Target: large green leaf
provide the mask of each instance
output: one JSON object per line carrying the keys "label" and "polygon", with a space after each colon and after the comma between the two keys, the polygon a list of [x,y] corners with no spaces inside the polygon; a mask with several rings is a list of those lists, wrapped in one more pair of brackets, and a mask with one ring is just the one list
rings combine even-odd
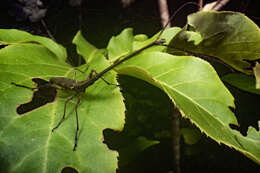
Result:
{"label": "large green leaf", "polygon": [[[14,86],[11,82],[28,86],[33,87],[32,78],[36,77],[48,80],[52,77],[59,76],[73,78],[73,69],[63,61],[57,61],[56,54],[42,43],[28,42],[19,42],[24,39],[22,38],[14,41],[10,44],[0,50],[0,138],[0,172],[5,172],[26,173],[30,172],[45,173],[57,173],[67,166],[75,168],[79,172],[104,173],[115,172],[117,168],[117,161],[118,153],[109,149],[103,142],[103,130],[107,128],[118,130],[123,128],[125,110],[122,97],[118,87],[106,85],[105,81],[99,80],[87,89],[78,108],[79,118],[79,138],[77,150],[73,152],[74,139],[76,127],[74,105],[76,98],[69,102],[67,108],[67,118],[63,123],[56,131],[52,133],[52,129],[60,120],[63,113],[65,99],[73,93],[62,90],[58,90],[58,95],[55,101],[30,112],[20,115],[16,113],[17,105],[29,102],[32,95],[32,91],[27,89]],[[109,65],[104,56],[93,46],[86,46],[86,52],[92,52],[93,60],[89,66],[89,70],[85,73],[77,73],[76,80],[81,80],[85,79],[91,68],[100,71]],[[75,39],[78,50],[83,56],[88,56],[81,48],[87,43],[79,33]],[[116,77],[115,73],[111,71],[104,76],[109,82],[116,83]],[[9,38],[0,37],[2,42],[9,42]],[[6,33],[14,33],[14,30],[0,30]],[[83,65],[80,70],[86,69]],[[47,40],[47,38],[39,38],[43,40]],[[58,45],[52,45],[55,47],[61,47]],[[24,41],[27,38],[25,33]]]}
{"label": "large green leaf", "polygon": [[[172,100],[181,111],[182,115],[198,126],[201,131],[202,131],[219,143],[223,143],[241,152],[258,163],[260,163],[260,133],[253,128],[251,126],[246,137],[237,131],[230,128],[230,124],[237,124],[237,120],[233,113],[228,107],[234,107],[234,99],[230,93],[223,84],[212,66],[204,60],[191,56],[175,56],[160,52],[156,52],[144,51],[135,57],[120,65],[115,70],[120,74],[129,75],[146,81],[164,91]],[[166,41],[169,38],[165,37]],[[119,34],[118,39],[121,38]]]}
{"label": "large green leaf", "polygon": [[[259,59],[260,55],[260,31],[257,25],[252,21],[241,13],[233,12],[215,12],[211,11],[209,12],[200,12],[192,14],[188,16],[187,27],[177,34],[174,38],[169,45],[169,50],[173,48],[181,50],[197,56],[205,56],[209,58],[217,58],[221,60],[225,63],[238,70],[245,73],[252,73],[251,64],[247,62]],[[200,37],[194,38],[194,35],[201,35],[201,39]]]}

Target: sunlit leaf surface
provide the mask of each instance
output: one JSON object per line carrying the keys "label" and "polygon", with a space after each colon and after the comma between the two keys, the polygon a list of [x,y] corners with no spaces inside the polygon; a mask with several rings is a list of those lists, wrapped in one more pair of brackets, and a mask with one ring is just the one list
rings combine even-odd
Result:
{"label": "sunlit leaf surface", "polygon": [[[129,60],[115,69],[120,74],[129,75],[146,81],[155,86],[156,86],[166,93],[178,107],[182,113],[183,116],[187,118],[199,128],[203,132],[219,143],[223,143],[236,149],[258,163],[260,163],[260,133],[252,127],[249,128],[248,133],[246,137],[236,130],[230,129],[230,124],[237,124],[237,120],[234,114],[230,109],[230,107],[234,107],[234,99],[230,93],[219,78],[213,67],[205,61],[199,58],[192,56],[175,56],[160,52],[154,52],[144,51],[144,52]],[[172,37],[161,36],[168,41]],[[193,37],[198,39],[200,37]]]}
{"label": "sunlit leaf surface", "polygon": [[[52,128],[55,127],[63,115],[65,99],[75,93],[62,90],[58,90],[58,94],[56,100],[30,112],[20,115],[16,114],[16,107],[31,100],[33,92],[31,90],[14,86],[10,82],[33,87],[32,78],[41,78],[47,81],[52,77],[59,76],[73,78],[73,68],[63,61],[58,61],[56,56],[49,47],[39,43],[34,43],[33,38],[31,41],[25,36],[26,42],[19,42],[20,40],[13,40],[12,43],[0,50],[0,139],[0,172],[8,172],[23,173],[27,172],[48,173],[58,173],[65,167],[69,166],[80,172],[96,173],[115,172],[117,168],[118,153],[109,149],[103,142],[103,130],[107,128],[118,130],[122,130],[124,122],[124,112],[125,110],[122,97],[118,87],[112,86],[108,86],[104,81],[99,80],[87,89],[85,94],[82,99],[78,108],[79,118],[79,138],[77,150],[73,152],[74,141],[76,126],[74,106],[75,106],[76,98],[67,104],[67,115],[65,120],[57,130],[52,133]],[[100,71],[109,65],[102,54],[93,46],[87,46],[86,42],[79,32],[75,39],[75,43],[78,47],[78,52],[84,56],[89,56],[82,51],[81,46],[85,45],[85,51],[90,53],[91,59],[87,73],[82,73],[77,71],[76,80],[84,80],[87,76],[91,68]],[[116,76],[114,72],[109,72],[103,77],[112,83],[116,83]],[[40,38],[40,40],[47,40],[47,42],[53,42],[46,38]],[[11,30],[11,34],[15,34],[15,31]],[[7,41],[0,37],[4,43]],[[54,41],[54,46],[59,47]],[[84,71],[87,67],[81,67]],[[5,30],[6,34],[10,30]]]}

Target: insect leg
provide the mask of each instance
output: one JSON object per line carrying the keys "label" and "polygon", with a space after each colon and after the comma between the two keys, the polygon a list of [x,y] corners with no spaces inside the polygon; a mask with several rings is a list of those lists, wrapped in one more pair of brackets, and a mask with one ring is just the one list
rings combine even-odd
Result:
{"label": "insect leg", "polygon": [[[85,73],[85,71],[82,71],[76,68],[73,68],[73,80],[76,80],[76,70],[82,73]],[[87,66],[87,68],[88,68],[88,67]],[[87,69],[86,68],[86,70],[87,70]]]}
{"label": "insect leg", "polygon": [[88,70],[89,66],[88,65],[85,69],[85,70],[82,71],[82,70],[75,68],[75,70],[80,71],[78,72],[84,73]]}
{"label": "insect leg", "polygon": [[73,96],[68,97],[65,102],[64,107],[64,112],[62,118],[59,122],[52,130],[53,133],[55,129],[56,130],[61,124],[65,119],[66,109],[66,107],[67,103],[75,97],[75,95],[71,95]]}
{"label": "insect leg", "polygon": [[117,84],[114,84],[107,81],[102,77],[100,78],[108,85],[113,85],[119,87],[121,85]]}
{"label": "insect leg", "polygon": [[77,109],[81,99],[83,95],[84,94],[81,94],[78,99],[75,105],[76,120],[76,129],[75,138],[73,151],[77,151],[76,150],[78,139],[79,125],[78,114]]}
{"label": "insect leg", "polygon": [[[101,76],[100,78],[108,85],[113,85],[119,87],[121,85],[111,83],[106,80]],[[95,71],[95,70],[92,70],[91,73],[99,74]]]}
{"label": "insect leg", "polygon": [[26,88],[32,90],[37,89],[35,88],[34,88],[22,85],[14,83],[15,82],[11,82],[11,84],[17,86],[17,87],[21,87]]}

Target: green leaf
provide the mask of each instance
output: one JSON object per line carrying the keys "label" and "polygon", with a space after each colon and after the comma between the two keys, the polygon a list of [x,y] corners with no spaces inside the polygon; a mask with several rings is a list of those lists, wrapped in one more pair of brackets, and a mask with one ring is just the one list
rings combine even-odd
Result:
{"label": "green leaf", "polygon": [[55,54],[57,58],[61,61],[65,61],[67,56],[67,53],[65,48],[60,45],[56,43],[52,40],[48,38],[34,35],[32,35],[29,33],[22,31],[14,29],[0,29],[0,45],[18,44],[22,44],[28,42],[34,42],[38,43],[42,45],[48,49],[54,54]]}
{"label": "green leaf", "polygon": [[[259,59],[260,55],[259,51],[260,49],[260,31],[257,25],[252,21],[241,13],[233,12],[215,12],[211,11],[209,12],[200,12],[192,14],[188,16],[187,26],[180,32],[174,38],[169,45],[168,53],[172,47],[173,48],[198,56],[206,57],[211,58],[217,58],[221,60],[235,69],[242,72],[247,73],[252,73],[251,66],[246,60],[250,60],[251,61]],[[196,33],[201,35],[202,39],[196,38],[195,40],[190,38]],[[191,32],[189,28],[191,28]]]}
{"label": "green leaf", "polygon": [[[124,112],[125,110],[122,97],[118,87],[112,86],[108,86],[104,81],[99,80],[88,88],[78,107],[79,121],[79,137],[77,150],[73,152],[74,141],[76,126],[74,107],[77,97],[68,103],[66,119],[57,130],[52,133],[52,128],[55,127],[63,115],[65,99],[74,93],[63,90],[58,90],[58,94],[56,100],[39,108],[21,115],[16,114],[17,105],[29,102],[33,92],[27,89],[14,86],[11,82],[28,86],[33,87],[32,78],[36,77],[48,80],[52,77],[59,76],[64,77],[73,78],[73,69],[63,61],[57,61],[56,57],[51,50],[40,44],[28,42],[19,42],[21,43],[10,44],[0,50],[0,137],[0,172],[25,173],[23,172],[52,173],[58,173],[65,167],[69,166],[75,168],[78,172],[101,173],[114,173],[117,168],[118,153],[109,149],[103,142],[103,130],[108,128],[118,130],[122,130],[124,123]],[[97,50],[93,55],[93,60],[89,66],[89,70],[93,69],[100,71],[109,65],[104,56]],[[104,78],[112,83],[116,83],[116,77],[115,73],[111,71],[106,74]],[[76,80],[84,80],[90,71],[83,73],[77,73]],[[85,55],[81,48],[86,41],[81,39],[77,44],[79,53]],[[2,42],[7,42],[2,36]],[[10,29],[10,33],[15,32]],[[84,65],[80,68],[85,69]]]}
{"label": "green leaf", "polygon": [[144,41],[148,39],[148,36],[144,34],[139,34],[134,36],[135,41]]}
{"label": "green leaf", "polygon": [[[260,142],[259,140],[251,140],[247,137],[243,137],[240,133],[230,128],[228,124],[238,124],[234,114],[230,111],[229,107],[234,107],[233,98],[218,77],[217,74],[209,64],[201,60],[194,57],[184,56],[171,56],[167,54],[156,52],[150,53],[143,53],[121,66],[117,68],[118,73],[132,76],[146,81],[162,89],[175,103],[181,111],[183,116],[188,118],[195,124],[206,134],[216,141],[231,146],[245,154],[258,163],[260,163],[260,145],[255,145]],[[241,140],[246,143],[246,146],[239,144],[236,139]],[[255,131],[254,135],[256,137],[260,136],[259,132]]]}
{"label": "green leaf", "polygon": [[[128,29],[124,29],[118,36],[113,36],[110,40],[107,47],[108,53],[109,58],[111,59],[115,58],[116,59],[121,57],[127,54],[128,53],[132,52],[133,33],[133,29],[131,28],[126,28]],[[118,46],[119,45],[121,46]]]}
{"label": "green leaf", "polygon": [[81,32],[82,31],[79,31],[74,38],[72,42],[77,46],[77,53],[84,57],[84,58],[86,62],[86,64],[89,64],[92,59],[94,59],[94,57],[98,50],[97,48],[88,42],[86,41]]}
{"label": "green leaf", "polygon": [[156,51],[146,50],[115,68],[119,74],[127,75],[141,79],[159,88],[168,95],[180,110],[183,116],[187,118],[199,128],[203,132],[219,143],[223,143],[241,152],[258,163],[260,163],[260,141],[259,139],[260,133],[254,129],[250,128],[254,133],[248,132],[248,136],[246,138],[237,131],[230,128],[230,124],[237,124],[237,119],[229,107],[234,107],[234,99],[231,94],[224,85],[219,78],[213,67],[205,61],[192,56],[175,56]]}
{"label": "green leaf", "polygon": [[231,73],[222,77],[221,79],[231,85],[236,87],[240,89],[251,93],[260,95],[260,91],[256,89],[256,87],[255,80],[253,76],[246,75],[241,73]]}

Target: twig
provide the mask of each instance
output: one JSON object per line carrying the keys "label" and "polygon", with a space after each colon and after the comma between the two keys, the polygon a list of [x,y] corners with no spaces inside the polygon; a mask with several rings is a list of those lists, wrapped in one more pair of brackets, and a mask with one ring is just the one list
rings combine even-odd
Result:
{"label": "twig", "polygon": [[214,11],[218,11],[219,10],[229,2],[229,0],[218,0],[216,4],[213,6],[212,10]]}
{"label": "twig", "polygon": [[170,21],[170,19],[168,7],[167,0],[158,0],[158,4],[160,13],[161,22],[162,26],[166,26],[166,28],[167,28],[171,27],[171,24],[167,21]]}
{"label": "twig", "polygon": [[203,7],[203,0],[199,0],[198,4],[199,6],[199,11],[201,11]]}

